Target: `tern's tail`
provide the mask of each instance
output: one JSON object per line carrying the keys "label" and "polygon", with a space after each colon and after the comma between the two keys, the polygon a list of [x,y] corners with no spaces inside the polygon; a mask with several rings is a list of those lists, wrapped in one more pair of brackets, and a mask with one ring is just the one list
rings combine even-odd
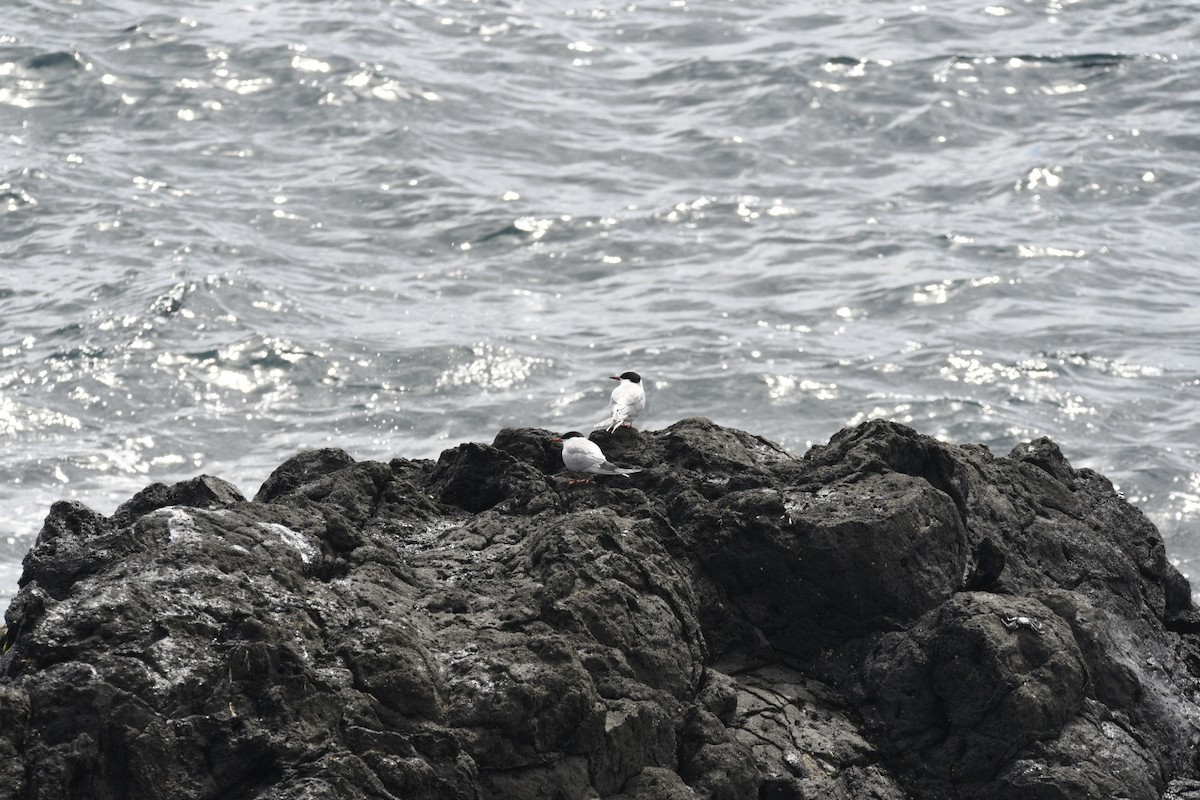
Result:
{"label": "tern's tail", "polygon": [[607,462],[603,465],[603,469],[606,474],[623,475],[627,475],[637,473],[642,471],[642,468],[631,468],[619,467]]}
{"label": "tern's tail", "polygon": [[615,420],[612,415],[604,420],[594,425],[592,429],[606,428],[611,433],[619,426],[619,422]]}

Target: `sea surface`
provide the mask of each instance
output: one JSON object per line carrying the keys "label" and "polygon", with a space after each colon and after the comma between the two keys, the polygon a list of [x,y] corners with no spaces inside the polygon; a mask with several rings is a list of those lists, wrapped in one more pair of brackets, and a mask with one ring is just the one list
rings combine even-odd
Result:
{"label": "sea surface", "polygon": [[15,593],[20,564],[52,502],[74,498],[105,514],[148,484],[213,473],[252,496],[277,464],[302,449],[336,445],[358,459],[431,458],[464,441],[487,442],[509,425],[586,430],[605,416],[611,375],[630,369],[644,374],[651,404],[638,425],[655,430],[697,414],[774,439],[797,454],[866,418],[891,418],[953,443],[982,442],[1000,454],[1033,437],[1052,436],[1074,466],[1100,470],[1162,530],[1171,559],[1188,575],[1200,564],[1200,23],[1191,4],[1087,0],[981,0],[977,2],[558,2],[223,0],[5,0],[0,45],[0,608]]}

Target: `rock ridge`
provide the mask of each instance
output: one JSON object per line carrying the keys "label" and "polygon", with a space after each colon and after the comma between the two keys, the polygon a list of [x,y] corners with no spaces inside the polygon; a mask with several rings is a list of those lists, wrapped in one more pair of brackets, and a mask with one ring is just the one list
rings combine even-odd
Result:
{"label": "rock ridge", "polygon": [[491,444],[464,443],[431,460],[358,461],[335,447],[300,453],[276,468],[252,499],[213,475],[149,486],[106,517],[76,502],[54,503],[24,565],[19,591],[7,611],[0,667],[0,798],[324,799],[328,798],[637,800],[1110,798],[1200,800],[1200,620],[1186,579],[1171,566],[1157,530],[1098,473],[1072,467],[1052,440],[1038,438],[998,457],[982,446],[946,444],[895,422],[868,421],[797,457],[761,437],[695,417],[658,431],[593,433],[610,459],[643,472],[569,487],[550,430],[502,429]]}

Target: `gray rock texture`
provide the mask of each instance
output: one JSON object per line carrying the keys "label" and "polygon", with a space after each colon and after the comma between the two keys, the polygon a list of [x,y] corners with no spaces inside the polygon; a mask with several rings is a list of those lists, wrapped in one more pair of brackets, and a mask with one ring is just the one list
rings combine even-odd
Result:
{"label": "gray rock texture", "polygon": [[846,430],[800,459],[751,434],[690,418],[661,431],[593,433],[611,460],[644,471],[569,487],[549,430],[504,429],[492,444],[462,444],[433,461],[358,462],[335,448],[302,453],[278,467],[251,501],[214,476],[146,488],[108,518],[74,502],[56,503],[25,562],[20,591],[7,611],[0,670],[0,797],[29,799],[320,800],[327,798],[633,800],[1110,798],[1200,800],[1200,623],[1187,582],[1167,561],[1158,531],[1099,474],[1072,468],[1053,443],[1042,438],[999,458],[983,447],[946,445],[900,425],[876,421]]}

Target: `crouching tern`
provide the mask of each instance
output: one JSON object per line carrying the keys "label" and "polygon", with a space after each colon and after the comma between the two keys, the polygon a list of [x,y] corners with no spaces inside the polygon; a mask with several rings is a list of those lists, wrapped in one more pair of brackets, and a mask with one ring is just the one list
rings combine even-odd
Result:
{"label": "crouching tern", "polygon": [[571,431],[553,439],[554,442],[562,444],[562,458],[565,467],[574,477],[570,480],[570,484],[589,481],[592,475],[628,475],[640,472],[641,468],[620,467],[608,461],[598,445],[578,432]]}

